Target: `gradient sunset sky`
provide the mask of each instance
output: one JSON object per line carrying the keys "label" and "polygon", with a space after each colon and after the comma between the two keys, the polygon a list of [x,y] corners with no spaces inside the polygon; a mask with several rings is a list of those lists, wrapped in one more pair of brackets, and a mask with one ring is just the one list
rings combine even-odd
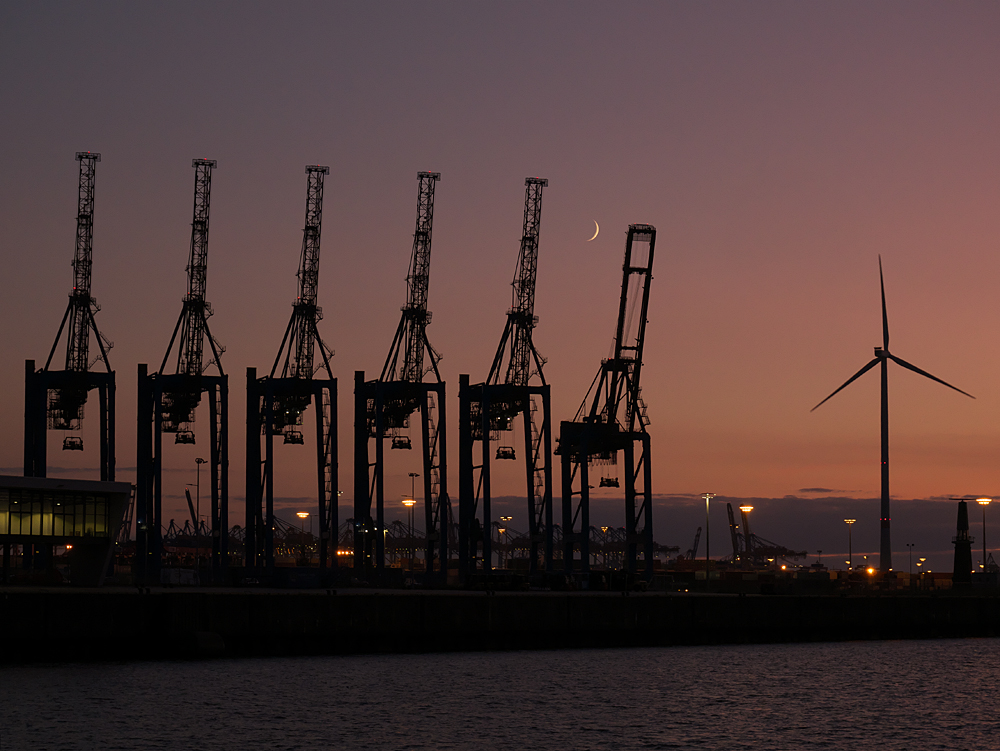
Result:
{"label": "gradient sunset sky", "polygon": [[[0,83],[6,155],[0,177],[0,302],[4,357],[0,362],[0,464],[8,474],[22,469],[23,360],[45,361],[71,289],[78,150],[98,151],[93,287],[118,379],[118,479],[133,480],[136,363],[160,364],[185,291],[195,156],[219,160],[213,179],[208,294],[231,383],[231,520],[242,524],[245,367],[270,368],[291,310],[303,223],[306,164],[328,164],[320,282],[321,324],[340,382],[341,489],[352,503],[352,372],[378,375],[404,302],[419,170],[439,171],[430,288],[431,342],[443,355],[451,427],[456,427],[458,373],[484,379],[502,330],[519,246],[525,175],[548,177],[542,212],[535,343],[546,357],[556,421],[571,418],[612,342],[627,224],[647,221],[659,229],[642,388],[652,422],[657,541],[688,547],[695,529],[676,498],[708,490],[730,497],[765,499],[873,499],[879,494],[878,375],[873,371],[813,414],[808,410],[868,361],[881,339],[877,254],[882,254],[893,353],[977,396],[975,402],[896,366],[890,369],[891,462],[897,556],[925,498],[1000,493],[998,474],[1000,211],[1000,5],[982,2],[700,3],[571,3],[3,3],[0,7]],[[276,492],[284,509],[308,508],[313,482],[309,448],[280,447]],[[207,455],[207,415],[201,416],[198,447],[169,447],[164,483],[172,514],[181,519],[183,484],[194,480],[194,456]],[[791,547],[831,550],[819,514],[784,523],[776,514],[760,532]],[[96,465],[96,419],[89,420],[84,455],[58,451],[62,435],[50,436],[52,474],[94,476],[76,468]],[[387,499],[406,493],[420,457],[395,451],[387,475]],[[854,550],[877,548],[878,506],[859,505]],[[501,472],[494,494],[521,495],[520,466]],[[950,504],[936,542],[945,551],[954,527]],[[457,500],[457,432],[450,437],[452,497]]]}

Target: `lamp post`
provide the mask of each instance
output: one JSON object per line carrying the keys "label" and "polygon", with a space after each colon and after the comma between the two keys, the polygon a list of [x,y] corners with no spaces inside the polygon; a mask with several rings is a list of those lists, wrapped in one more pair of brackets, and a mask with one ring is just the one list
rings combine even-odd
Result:
{"label": "lamp post", "polygon": [[907,543],[906,546],[908,549],[908,574],[912,577],[912,550],[915,545],[911,543]]}
{"label": "lamp post", "polygon": [[413,507],[415,506],[416,502],[413,497],[403,499],[402,503],[409,511],[409,530],[410,552],[410,570],[413,572],[415,555],[413,523]]}
{"label": "lamp post", "polygon": [[752,505],[746,504],[739,507],[743,517],[744,555],[746,559],[743,563],[743,568],[747,565],[752,565],[753,560],[752,541],[752,535],[749,523],[749,513],[752,512],[754,507]]}
{"label": "lamp post", "polygon": [[710,500],[717,494],[711,493],[703,493],[702,496],[705,500],[706,504],[705,544],[706,550],[705,556],[706,566],[706,592],[708,592],[710,580],[710,567],[709,556],[710,552],[709,545],[709,516]]}
{"label": "lamp post", "polygon": [[[501,537],[499,541],[502,545],[504,540],[509,540],[507,533],[507,526],[513,516],[501,516],[500,520],[503,526],[498,529],[498,532]],[[501,568],[503,568],[504,561],[501,561]]]}
{"label": "lamp post", "polygon": [[300,519],[301,537],[302,541],[301,548],[302,558],[306,559],[306,550],[304,524],[306,518],[310,518],[310,535],[312,530],[310,514],[309,512],[296,512],[296,516]]}
{"label": "lamp post", "polygon": [[200,567],[199,559],[200,557],[200,531],[201,527],[200,504],[200,471],[201,465],[208,462],[203,458],[196,458],[196,514],[197,520],[195,532],[196,550],[196,566]]}
{"label": "lamp post", "polygon": [[992,499],[988,498],[978,498],[976,502],[982,506],[983,514],[983,563],[982,565],[984,573],[986,570],[987,555],[986,534],[986,507],[990,504]]}
{"label": "lamp post", "polygon": [[856,519],[844,519],[845,524],[847,524],[849,533],[849,549],[848,568],[849,572],[852,568],[852,544],[851,529],[852,525],[856,522]]}
{"label": "lamp post", "polygon": [[404,499],[403,503],[409,510],[409,535],[411,544],[410,549],[410,564],[411,572],[413,569],[413,562],[415,558],[414,526],[413,517],[414,512],[413,508],[416,502],[415,497],[415,479],[421,475],[415,472],[409,472],[408,475],[411,480],[411,493],[408,499]]}

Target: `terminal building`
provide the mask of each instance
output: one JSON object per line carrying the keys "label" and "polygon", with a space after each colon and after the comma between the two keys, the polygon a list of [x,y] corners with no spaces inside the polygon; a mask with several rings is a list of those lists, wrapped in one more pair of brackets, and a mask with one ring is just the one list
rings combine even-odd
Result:
{"label": "terminal building", "polygon": [[61,547],[65,549],[71,583],[78,586],[101,586],[115,553],[115,544],[129,511],[132,492],[130,483],[12,476],[0,476],[0,544],[3,548],[3,583],[10,582],[12,573],[12,555],[19,550],[22,571],[42,571],[54,565],[54,552]]}

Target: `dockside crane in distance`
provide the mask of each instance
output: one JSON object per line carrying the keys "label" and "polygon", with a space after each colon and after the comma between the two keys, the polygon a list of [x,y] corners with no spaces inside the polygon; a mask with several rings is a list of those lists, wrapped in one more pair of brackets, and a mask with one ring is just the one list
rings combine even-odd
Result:
{"label": "dockside crane in distance", "polygon": [[[516,460],[515,446],[500,444],[501,434],[513,432],[515,417],[522,416],[527,491],[530,550],[529,569],[532,574],[542,568],[551,572],[553,564],[553,534],[550,389],[543,375],[544,360],[535,347],[532,336],[537,320],[534,309],[543,189],[549,184],[546,178],[528,177],[525,181],[524,215],[519,255],[513,283],[512,303],[493,362],[485,383],[470,385],[468,375],[460,375],[459,454],[460,510],[459,527],[460,569],[463,579],[480,563],[484,574],[492,570],[491,534],[481,534],[492,529],[491,502],[491,482],[492,444],[496,444],[496,459]],[[476,458],[475,442],[481,443],[481,454]]]}
{"label": "dockside crane in distance", "polygon": [[[222,367],[221,356],[225,350],[211,333],[208,320],[213,313],[211,304],[206,300],[212,175],[217,163],[214,159],[192,159],[195,177],[190,247],[187,269],[187,293],[182,299],[182,308],[159,369],[150,375],[146,364],[138,365],[137,502],[137,547],[140,579],[150,584],[158,584],[163,545],[162,490],[163,434],[174,434],[176,444],[195,444],[194,424],[197,410],[204,392],[208,394],[210,431],[209,442],[211,557],[212,580],[222,582],[228,561],[228,378]],[[168,363],[176,341],[177,355],[173,372],[168,372]],[[206,339],[212,356],[208,363],[203,362]],[[200,527],[200,520],[195,520],[195,529]],[[205,372],[214,366],[215,374]]]}
{"label": "dockside crane in distance", "polygon": [[695,537],[691,548],[687,552],[687,557],[690,561],[697,557],[702,529],[699,525],[696,531]]}
{"label": "dockside crane in distance", "polygon": [[[613,356],[603,362],[574,420],[561,422],[558,453],[561,457],[562,481],[564,562],[567,573],[577,570],[587,572],[590,566],[589,535],[590,465],[616,466],[619,452],[624,452],[626,539],[626,565],[629,573],[637,573],[637,552],[641,545],[644,556],[644,576],[652,577],[653,561],[650,437],[647,428],[649,422],[641,395],[640,379],[656,233],[655,227],[647,224],[631,224],[628,229],[623,268],[622,287]],[[602,478],[601,487],[620,487],[617,478]]]}
{"label": "dockside crane in distance", "polygon": [[[428,301],[435,189],[440,173],[419,171],[416,223],[407,282],[407,300],[379,379],[366,382],[364,370],[355,373],[354,567],[356,571],[375,569],[381,572],[385,565],[384,472],[384,443],[389,438],[391,449],[410,450],[413,445],[409,433],[411,414],[420,411],[426,539],[425,564],[428,577],[434,576],[436,558],[441,581],[446,577],[449,553],[448,531],[451,515],[447,476],[445,386],[438,367],[440,356],[429,343],[426,331],[432,315],[427,309]],[[374,441],[374,461],[370,457],[370,441]],[[425,377],[432,374],[434,380],[424,381]]]}
{"label": "dockside crane in distance", "polygon": [[[336,532],[338,524],[337,407],[337,385],[330,362],[334,352],[322,341],[318,328],[323,312],[318,305],[318,291],[324,179],[329,172],[329,166],[306,166],[307,182],[305,224],[298,273],[298,294],[276,358],[268,376],[258,378],[255,368],[247,368],[246,529],[245,538],[246,566],[253,571],[273,570],[274,562],[273,439],[275,434],[283,435],[283,444],[300,445],[305,443],[302,431],[303,415],[312,401],[315,405],[320,568],[336,567]],[[318,371],[325,371],[327,379],[315,378]],[[321,363],[315,363],[316,349],[320,355]],[[265,445],[262,457],[261,436]]]}
{"label": "dockside crane in distance", "polygon": [[[73,261],[73,286],[66,309],[44,367],[36,372],[34,359],[25,361],[25,405],[24,476],[45,478],[47,470],[47,430],[80,431],[90,390],[97,389],[99,397],[100,480],[111,481],[115,480],[115,375],[108,358],[108,352],[114,345],[98,329],[95,317],[100,308],[91,292],[96,171],[101,154],[93,152],[77,152],[75,159],[79,162],[78,205],[75,249]],[[64,330],[66,330],[66,355],[64,370],[52,370],[53,359]],[[83,439],[78,435],[66,435],[62,450],[83,450]],[[90,342],[92,333],[100,352],[91,359]],[[104,365],[104,373],[91,370],[99,360]]]}

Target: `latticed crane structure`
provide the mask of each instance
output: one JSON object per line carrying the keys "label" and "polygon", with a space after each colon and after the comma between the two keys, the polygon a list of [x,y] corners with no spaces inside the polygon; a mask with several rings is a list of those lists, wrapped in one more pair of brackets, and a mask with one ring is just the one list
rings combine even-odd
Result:
{"label": "latticed crane structure", "polygon": [[530,545],[530,571],[552,570],[553,536],[550,388],[543,375],[544,360],[534,346],[532,334],[537,321],[534,308],[543,188],[549,184],[545,178],[530,177],[525,179],[524,217],[519,255],[513,283],[512,303],[501,339],[486,381],[471,386],[467,375],[460,376],[459,401],[460,567],[463,577],[480,568],[485,572],[492,570],[491,511],[491,464],[495,456],[497,460],[517,460],[512,434],[517,416],[522,418]]}
{"label": "latticed crane structure", "polygon": [[[336,567],[337,493],[337,383],[330,364],[333,352],[322,340],[317,327],[323,312],[318,305],[318,292],[324,179],[329,173],[328,166],[306,166],[307,182],[305,225],[298,273],[298,295],[292,306],[292,314],[269,375],[258,379],[255,368],[247,368],[246,500],[246,566],[254,570],[271,570],[274,565],[274,435],[283,435],[283,444],[302,445],[305,441],[301,428],[306,410],[314,402],[316,415],[317,500],[319,527],[319,560],[321,568]],[[314,377],[323,370],[327,378]],[[321,362],[315,362],[318,349]]]}
{"label": "latticed crane structure", "polygon": [[[364,370],[355,372],[355,568],[383,569],[385,562],[384,479],[385,441],[389,440],[391,449],[411,450],[410,419],[414,412],[420,411],[420,420],[426,536],[425,563],[428,574],[435,572],[435,559],[441,578],[446,575],[448,556],[448,526],[451,514],[447,477],[445,387],[438,368],[440,357],[430,344],[425,331],[432,317],[427,309],[428,299],[435,188],[441,173],[419,172],[416,224],[407,283],[408,298],[379,379],[366,382]],[[374,445],[374,460],[370,457],[372,441]],[[429,374],[434,380],[424,381]]]}
{"label": "latticed crane structure", "polygon": [[[624,453],[626,566],[630,573],[637,573],[639,547],[643,550],[646,576],[652,576],[653,558],[650,445],[646,408],[641,398],[640,378],[656,232],[653,226],[646,224],[631,224],[628,229],[624,260],[622,286],[613,357],[604,360],[574,420],[561,422],[558,453],[561,457],[562,482],[564,563],[567,571],[590,571],[590,467],[594,466],[611,468],[617,466],[619,452]],[[621,487],[617,474],[610,471],[600,479],[600,487]]]}
{"label": "latticed crane structure", "polygon": [[[25,361],[25,407],[24,476],[45,477],[47,470],[47,430],[81,431],[89,392],[97,388],[99,397],[100,480],[115,480],[115,377],[107,355],[113,344],[98,329],[95,317],[100,308],[91,293],[96,167],[102,155],[92,152],[77,152],[76,159],[79,163],[78,206],[75,251],[73,261],[73,288],[69,296],[69,302],[44,367],[36,372],[34,360]],[[64,370],[52,369],[53,360],[64,330],[66,334],[66,353]],[[82,436],[66,434],[62,450],[83,450]],[[99,351],[96,357],[91,357],[91,338],[92,334]],[[91,371],[99,360],[104,365],[104,372]]]}
{"label": "latticed crane structure", "polygon": [[[158,371],[150,374],[145,363],[138,366],[137,499],[137,547],[141,578],[151,583],[158,582],[162,551],[162,434],[174,434],[176,444],[195,444],[194,424],[197,410],[204,392],[208,394],[209,418],[210,527],[212,543],[210,551],[213,579],[221,582],[228,559],[228,379],[220,359],[224,349],[211,333],[208,321],[213,312],[210,303],[206,301],[212,171],[218,166],[216,160],[194,159],[191,164],[195,171],[194,201],[189,258],[187,267],[188,283],[180,314]],[[176,342],[177,346],[173,373],[167,369]],[[206,339],[211,353],[209,362],[203,362]],[[214,374],[205,372],[214,367]]]}
{"label": "latticed crane structure", "polygon": [[765,539],[752,532],[749,521],[749,513],[753,510],[752,506],[744,504],[739,507],[742,520],[742,529],[737,525],[731,503],[727,503],[727,512],[729,520],[733,553],[731,559],[732,563],[743,568],[765,567],[779,559],[791,561],[807,557],[807,551],[796,551]]}

